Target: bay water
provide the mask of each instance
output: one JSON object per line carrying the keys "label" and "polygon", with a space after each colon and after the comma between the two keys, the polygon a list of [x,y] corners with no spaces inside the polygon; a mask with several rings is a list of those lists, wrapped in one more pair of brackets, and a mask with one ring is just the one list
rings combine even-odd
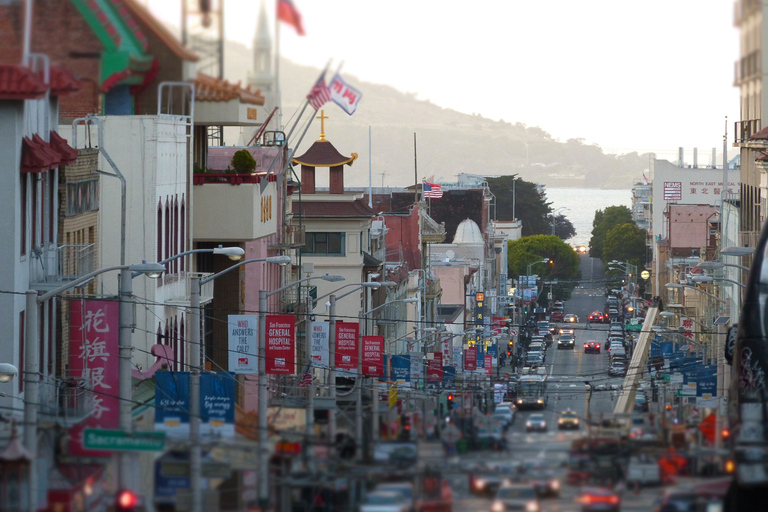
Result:
{"label": "bay water", "polygon": [[618,206],[622,205],[631,208],[631,200],[632,194],[630,189],[611,189],[553,188],[546,187],[545,191],[548,201],[552,203],[551,207],[554,211],[563,207],[568,209],[560,212],[570,220],[576,230],[576,235],[572,238],[565,241],[574,246],[583,245],[588,246],[589,240],[591,236],[592,224],[596,210],[612,206]]}

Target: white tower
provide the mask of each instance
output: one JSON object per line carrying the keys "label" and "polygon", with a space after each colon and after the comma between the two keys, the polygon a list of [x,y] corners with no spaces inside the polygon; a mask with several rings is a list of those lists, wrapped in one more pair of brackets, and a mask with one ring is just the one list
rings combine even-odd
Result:
{"label": "white tower", "polygon": [[[273,63],[272,40],[264,1],[262,1],[258,21],[257,30],[254,38],[253,73],[249,75],[249,84],[260,90],[265,99],[265,104],[262,111],[259,115],[263,115],[262,120],[266,118],[273,109],[276,104],[275,78],[273,72]],[[275,118],[272,123],[277,123]]]}

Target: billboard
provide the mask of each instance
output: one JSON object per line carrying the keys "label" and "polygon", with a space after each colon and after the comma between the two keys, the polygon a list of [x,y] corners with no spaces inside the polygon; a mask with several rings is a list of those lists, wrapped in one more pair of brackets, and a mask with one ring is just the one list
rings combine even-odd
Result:
{"label": "billboard", "polygon": [[358,352],[357,347],[359,327],[358,323],[341,322],[337,322],[335,336],[335,368],[338,376],[345,377],[355,377],[357,373],[357,366]]}
{"label": "billboard", "polygon": [[88,377],[93,394],[93,414],[84,422],[73,427],[70,432],[69,450],[72,455],[96,457],[111,456],[110,452],[83,449],[83,433],[86,428],[116,428],[119,424],[119,400],[118,396],[119,380],[118,336],[119,324],[118,302],[108,301],[85,300],[70,302],[70,339],[69,362],[70,374],[74,377]]}
{"label": "billboard", "polygon": [[362,372],[364,376],[380,377],[384,373],[383,364],[384,340],[384,336],[362,336],[363,351]]}
{"label": "billboard", "polygon": [[258,373],[258,315],[228,315],[228,347],[229,351],[228,356],[229,362],[228,367],[229,371],[239,374],[253,374]]}
{"label": "billboard", "polygon": [[413,386],[418,386],[423,382],[424,378],[424,370],[423,361],[424,355],[420,352],[410,352],[410,381]]}
{"label": "billboard", "polygon": [[398,385],[403,386],[410,382],[411,378],[411,364],[412,358],[408,355],[391,355],[391,380],[398,383]]}
{"label": "billboard", "polygon": [[[200,433],[202,438],[234,437],[235,401],[235,374],[221,372],[217,373],[203,372],[200,376],[200,398],[201,426]],[[158,371],[155,375],[155,430],[165,432],[168,437],[176,439],[189,439],[190,379],[190,372],[180,372]]]}
{"label": "billboard", "polygon": [[294,315],[267,315],[265,329],[265,368],[267,374],[273,374],[292,375],[296,373],[295,362],[295,319]]}

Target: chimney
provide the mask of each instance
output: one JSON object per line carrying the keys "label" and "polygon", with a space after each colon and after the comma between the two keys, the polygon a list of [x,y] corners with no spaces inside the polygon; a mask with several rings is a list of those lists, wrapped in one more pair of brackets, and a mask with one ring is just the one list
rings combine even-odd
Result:
{"label": "chimney", "polygon": [[696,169],[698,168],[698,148],[694,148],[693,151],[693,168]]}
{"label": "chimney", "polygon": [[679,147],[679,167],[682,168],[684,167],[684,149],[683,147]]}
{"label": "chimney", "polygon": [[712,169],[716,169],[717,167],[716,161],[717,163],[716,156],[716,148],[712,148],[712,152],[711,165]]}
{"label": "chimney", "polygon": [[302,184],[301,191],[302,194],[314,194],[316,185],[315,178],[315,167],[302,164],[301,169],[301,180]]}
{"label": "chimney", "polygon": [[329,186],[329,192],[332,194],[344,194],[343,165],[339,165],[330,168]]}

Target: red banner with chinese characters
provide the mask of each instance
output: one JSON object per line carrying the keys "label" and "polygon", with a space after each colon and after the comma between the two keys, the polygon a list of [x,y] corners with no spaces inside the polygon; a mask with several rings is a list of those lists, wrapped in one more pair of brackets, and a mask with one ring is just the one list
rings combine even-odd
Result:
{"label": "red banner with chinese characters", "polygon": [[477,350],[475,347],[471,347],[464,350],[464,371],[473,371],[477,370]]}
{"label": "red banner with chinese characters", "polygon": [[427,378],[428,382],[442,382],[443,378],[442,352],[435,352],[432,359],[428,360],[427,369]]}
{"label": "red banner with chinese characters", "polygon": [[119,427],[119,344],[119,321],[118,302],[88,300],[70,302],[69,379],[65,378],[64,385],[72,385],[71,389],[64,388],[67,405],[77,407],[77,402],[86,398],[85,388],[93,389],[93,414],[84,423],[71,427],[69,449],[72,456],[109,457],[111,452],[87,450],[83,447],[83,431],[87,428],[113,429]]}
{"label": "red banner with chinese characters", "polygon": [[357,372],[357,362],[358,356],[357,351],[357,347],[359,328],[359,324],[346,322],[337,322],[335,336],[335,367],[339,376],[347,376],[354,377]]}
{"label": "red banner with chinese characters", "polygon": [[383,366],[384,336],[362,336],[363,350],[363,366],[362,368],[364,376],[380,377],[384,374]]}
{"label": "red banner with chinese characters", "polygon": [[484,356],[484,368],[488,376],[492,376],[493,364],[493,360],[492,355],[486,354]]}
{"label": "red banner with chinese characters", "polygon": [[496,317],[492,317],[491,330],[492,334],[497,335],[501,334],[502,330],[506,323],[506,317]]}
{"label": "red banner with chinese characters", "polygon": [[295,368],[295,319],[294,315],[267,315],[265,326],[265,369],[267,374],[275,374],[292,375],[296,373]]}

